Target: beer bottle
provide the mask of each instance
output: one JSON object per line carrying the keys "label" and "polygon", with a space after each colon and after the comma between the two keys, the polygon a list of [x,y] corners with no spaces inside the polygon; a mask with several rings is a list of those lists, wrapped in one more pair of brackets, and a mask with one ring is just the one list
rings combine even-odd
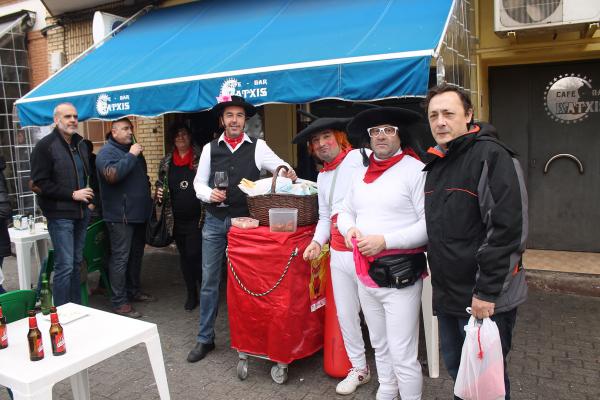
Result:
{"label": "beer bottle", "polygon": [[49,287],[49,283],[47,277],[45,273],[42,274],[42,287],[40,291],[41,310],[44,316],[50,313],[50,309],[53,304],[52,293]]}
{"label": "beer bottle", "polygon": [[44,353],[42,339],[42,335],[39,329],[38,329],[36,316],[34,310],[28,311],[29,321],[29,331],[27,336],[28,340],[30,356],[30,361],[36,361],[44,359]]}
{"label": "beer bottle", "polygon": [[3,349],[8,347],[7,327],[6,324],[6,317],[3,316],[2,308],[0,305],[0,349]]}
{"label": "beer bottle", "polygon": [[51,307],[50,315],[51,321],[51,326],[49,331],[51,340],[52,350],[54,356],[58,356],[62,355],[66,353],[66,348],[63,330],[58,318],[56,307]]}

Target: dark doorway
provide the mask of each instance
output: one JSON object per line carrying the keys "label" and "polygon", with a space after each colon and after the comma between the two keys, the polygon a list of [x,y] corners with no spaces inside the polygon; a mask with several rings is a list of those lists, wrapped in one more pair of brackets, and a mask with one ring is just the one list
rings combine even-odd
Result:
{"label": "dark doorway", "polygon": [[501,138],[518,152],[528,181],[530,230],[528,248],[556,250],[600,252],[600,209],[597,202],[600,197],[600,131],[600,60],[591,61],[490,68],[490,120],[497,127]]}

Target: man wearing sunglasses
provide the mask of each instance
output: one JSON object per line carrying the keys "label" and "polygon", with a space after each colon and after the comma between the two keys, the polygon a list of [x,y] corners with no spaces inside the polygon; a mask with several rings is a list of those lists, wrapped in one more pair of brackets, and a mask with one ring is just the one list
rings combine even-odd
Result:
{"label": "man wearing sunglasses", "polygon": [[[369,140],[372,151],[366,173],[355,177],[338,216],[338,229],[345,237],[348,248],[352,249],[358,281],[358,293],[364,316],[368,326],[371,343],[374,349],[379,385],[376,396],[376,400],[390,400],[399,398],[412,400],[421,399],[422,385],[421,367],[417,359],[419,315],[422,286],[422,275],[425,269],[424,245],[427,241],[424,210],[424,188],[425,176],[421,171],[424,165],[410,148],[420,115],[408,110],[392,107],[382,107],[361,112],[348,124],[348,132],[351,136]],[[405,265],[403,276],[391,274]]]}

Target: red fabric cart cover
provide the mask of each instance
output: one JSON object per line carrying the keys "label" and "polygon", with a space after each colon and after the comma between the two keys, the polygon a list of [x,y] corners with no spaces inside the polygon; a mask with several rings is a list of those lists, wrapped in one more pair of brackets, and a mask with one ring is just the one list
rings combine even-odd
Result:
{"label": "red fabric cart cover", "polygon": [[256,293],[263,293],[272,288],[281,276],[294,249],[298,247],[298,254],[293,258],[289,268],[279,285],[271,292],[263,296],[254,296],[246,292],[234,276],[228,263],[227,297],[232,348],[242,352],[266,356],[273,361],[287,364],[295,360],[309,356],[323,347],[323,331],[324,307],[311,313],[309,293],[310,265],[302,259],[303,252],[310,242],[314,232],[314,226],[299,227],[295,233],[270,232],[268,227],[245,230],[232,227],[228,235],[228,251],[229,259],[238,278],[247,289]]}

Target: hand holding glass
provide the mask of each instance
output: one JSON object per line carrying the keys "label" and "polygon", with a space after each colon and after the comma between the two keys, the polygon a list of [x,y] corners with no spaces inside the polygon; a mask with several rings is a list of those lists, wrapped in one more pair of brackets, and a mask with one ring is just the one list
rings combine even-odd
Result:
{"label": "hand holding glass", "polygon": [[[228,176],[226,171],[216,171],[214,177],[214,184],[217,189],[225,191],[225,195],[228,187]],[[223,202],[222,202],[217,205],[217,207],[227,207],[228,205]]]}

